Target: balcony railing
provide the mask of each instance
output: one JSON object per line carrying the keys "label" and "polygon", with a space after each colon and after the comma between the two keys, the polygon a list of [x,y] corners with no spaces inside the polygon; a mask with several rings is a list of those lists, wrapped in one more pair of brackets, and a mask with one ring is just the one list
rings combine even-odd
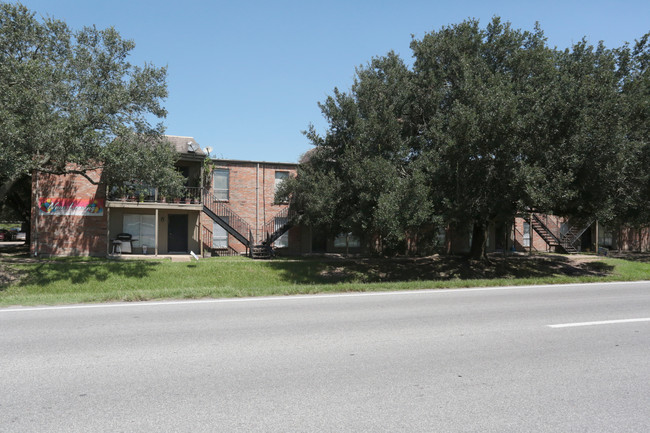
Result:
{"label": "balcony railing", "polygon": [[159,194],[158,188],[145,188],[126,190],[126,191],[115,188],[109,191],[108,196],[108,200],[117,201],[147,203],[166,203],[189,204],[202,204],[202,188],[198,187],[184,187],[180,194],[172,196]]}

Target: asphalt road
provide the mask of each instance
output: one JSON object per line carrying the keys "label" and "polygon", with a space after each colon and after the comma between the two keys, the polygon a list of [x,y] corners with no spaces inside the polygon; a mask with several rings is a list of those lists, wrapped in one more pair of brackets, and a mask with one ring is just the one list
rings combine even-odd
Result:
{"label": "asphalt road", "polygon": [[[650,432],[650,283],[613,284],[312,296],[188,302],[111,304],[38,309],[0,309],[0,432],[12,432],[462,432]],[[584,322],[598,322],[582,326],[564,326]]]}

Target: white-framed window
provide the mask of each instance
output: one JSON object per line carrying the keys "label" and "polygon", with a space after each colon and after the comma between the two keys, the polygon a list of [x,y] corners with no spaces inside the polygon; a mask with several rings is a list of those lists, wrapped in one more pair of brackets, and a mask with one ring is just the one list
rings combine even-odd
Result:
{"label": "white-framed window", "polygon": [[275,193],[284,180],[288,179],[289,175],[289,171],[276,171],[275,174]]}
{"label": "white-framed window", "polygon": [[213,172],[213,183],[214,199],[221,201],[229,201],[229,169],[215,169]]}
{"label": "white-framed window", "polygon": [[346,237],[347,239],[347,247],[352,248],[359,248],[361,245],[359,237],[352,235],[352,233],[343,233],[336,236],[334,240],[334,247],[339,248],[346,248]]}
{"label": "white-framed window", "polygon": [[[276,170],[275,175],[274,194],[276,194],[280,186],[285,180],[289,178],[289,172],[287,171],[277,171]],[[283,203],[287,203],[287,201],[283,199]]]}
{"label": "white-framed window", "polygon": [[131,234],[134,240],[132,243],[134,247],[139,247],[146,246],[150,248],[155,248],[155,215],[137,214],[123,214],[123,232]]}
{"label": "white-framed window", "polygon": [[213,232],[212,247],[216,249],[226,249],[228,246],[228,232],[222,227],[217,223],[213,221]]}
{"label": "white-framed window", "polygon": [[530,247],[531,236],[530,235],[530,223],[524,221],[523,226],[523,246],[526,247]]}

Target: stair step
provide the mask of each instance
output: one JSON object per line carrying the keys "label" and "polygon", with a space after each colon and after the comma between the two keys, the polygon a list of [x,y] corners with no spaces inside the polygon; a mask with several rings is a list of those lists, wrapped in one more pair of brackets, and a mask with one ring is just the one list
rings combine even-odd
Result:
{"label": "stair step", "polygon": [[255,259],[268,259],[272,258],[272,250],[268,247],[259,244],[252,247],[252,258]]}

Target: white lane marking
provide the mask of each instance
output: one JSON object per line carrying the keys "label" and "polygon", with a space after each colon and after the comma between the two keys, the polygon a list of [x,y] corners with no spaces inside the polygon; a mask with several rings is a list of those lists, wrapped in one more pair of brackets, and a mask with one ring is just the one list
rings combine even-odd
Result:
{"label": "white lane marking", "polygon": [[374,296],[390,296],[436,294],[447,294],[472,292],[514,290],[535,288],[544,289],[555,288],[560,289],[599,286],[648,284],[650,281],[640,281],[605,282],[599,283],[554,284],[540,285],[502,286],[470,288],[449,288],[394,291],[341,293],[304,295],[304,294],[257,297],[205,299],[170,301],[139,301],[116,303],[84,304],[55,306],[31,307],[18,307],[0,308],[0,313],[83,309],[104,308],[143,307],[204,304],[239,302],[263,302],[272,301],[321,299]]}
{"label": "white lane marking", "polygon": [[636,318],[634,319],[628,319],[610,320],[600,321],[584,322],[570,323],[560,324],[548,325],[548,327],[553,328],[566,328],[571,327],[592,326],[601,325],[618,324],[625,323],[646,322],[650,322],[650,318]]}

